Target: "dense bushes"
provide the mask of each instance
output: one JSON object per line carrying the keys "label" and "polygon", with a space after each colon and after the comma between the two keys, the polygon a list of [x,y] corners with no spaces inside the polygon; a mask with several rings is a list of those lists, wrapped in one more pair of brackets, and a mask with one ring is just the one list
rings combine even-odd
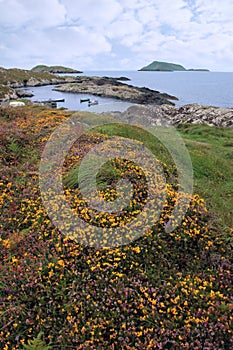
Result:
{"label": "dense bushes", "polygon": [[[195,194],[191,199],[190,206],[182,223],[174,232],[166,233],[165,228],[176,199],[175,185],[168,185],[166,191],[166,204],[158,222],[149,232],[137,240],[125,246],[111,249],[101,249],[86,247],[61,235],[49,219],[42,203],[38,183],[38,169],[39,157],[52,129],[66,118],[70,114],[59,111],[40,110],[17,108],[17,110],[1,110],[1,151],[0,204],[1,215],[0,234],[1,263],[0,278],[0,348],[5,350],[10,349],[23,349],[23,345],[41,335],[41,343],[55,349],[227,349],[233,348],[233,324],[232,233],[230,229],[215,226],[202,198]],[[82,145],[76,144],[64,166],[64,171],[81,158],[84,152],[107,136],[98,134],[88,134],[82,140]],[[66,186],[67,199],[76,211],[85,217],[89,213],[80,196],[78,188]],[[108,181],[101,189],[101,195],[110,202],[115,193],[107,167]],[[136,174],[138,170],[128,164],[126,168],[129,173]],[[140,183],[137,195],[141,194],[141,199],[146,188]],[[130,207],[129,214],[135,214],[136,207]],[[100,183],[105,179],[104,170],[100,177]],[[99,220],[108,219],[102,215]]]}

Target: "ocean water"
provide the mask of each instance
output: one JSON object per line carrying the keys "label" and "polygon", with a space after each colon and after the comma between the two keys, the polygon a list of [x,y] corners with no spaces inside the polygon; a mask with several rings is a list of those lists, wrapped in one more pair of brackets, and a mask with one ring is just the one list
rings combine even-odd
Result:
{"label": "ocean water", "polygon": [[[156,72],[134,71],[84,71],[83,75],[93,76],[128,77],[131,81],[124,81],[124,83],[140,87],[146,87],[178,97],[179,101],[173,101],[178,106],[193,103],[197,103],[208,106],[227,107],[233,107],[233,72],[181,72]],[[50,99],[66,98],[64,103],[58,103],[58,107],[65,107],[74,110],[86,110],[98,112],[119,110],[122,111],[129,107],[132,103],[124,102],[120,102],[119,100],[111,98],[102,98],[87,94],[64,93],[51,90],[54,86],[43,86],[39,87],[28,88],[28,90],[33,92],[34,96],[31,100],[38,101]],[[88,107],[87,103],[79,103],[82,98],[98,99],[99,105]]]}

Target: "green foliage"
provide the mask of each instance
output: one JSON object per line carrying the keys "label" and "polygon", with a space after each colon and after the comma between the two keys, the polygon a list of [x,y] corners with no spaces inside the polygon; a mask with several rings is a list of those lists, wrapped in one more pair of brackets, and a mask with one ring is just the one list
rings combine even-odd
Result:
{"label": "green foliage", "polygon": [[9,151],[13,153],[14,156],[18,157],[20,155],[21,151],[21,147],[17,141],[13,138],[8,138],[9,143],[8,147]]}
{"label": "green foliage", "polygon": [[[54,75],[49,73],[50,72],[41,72],[26,70],[13,68],[11,69],[6,69],[2,68],[0,72],[0,84],[4,85],[8,85],[10,83],[15,84],[13,83],[18,82],[24,85],[31,78],[37,79],[38,80],[42,80],[47,79],[45,80],[50,80],[54,79]],[[62,80],[65,78],[61,77],[59,78]]]}
{"label": "green foliage", "polygon": [[187,70],[181,65],[172,63],[165,62],[153,61],[152,63],[146,66],[139,70],[146,71],[179,71],[183,71]]}
{"label": "green foliage", "polygon": [[[229,128],[220,128],[204,125],[185,125],[178,126],[178,131],[183,139],[189,151],[193,166],[194,174],[194,191],[204,197],[210,210],[214,212],[224,225],[232,226],[232,212],[228,209],[233,207],[233,148],[231,144],[233,137],[233,130]],[[143,129],[124,124],[111,124],[107,125],[99,126],[96,130],[110,136],[116,135],[141,141],[144,145],[152,151],[159,160],[171,167],[174,165],[172,158],[164,146],[151,134]],[[173,175],[170,171],[169,176]]]}
{"label": "green foliage", "polygon": [[[42,202],[38,179],[38,159],[53,129],[69,115],[60,111],[24,107],[16,111],[12,109],[0,110],[1,119],[0,128],[1,163],[0,186],[0,252],[0,300],[0,349],[28,350],[71,349],[182,349],[231,349],[233,344],[232,320],[232,251],[232,230],[216,224],[207,209],[203,199],[195,194],[183,220],[173,232],[166,232],[165,228],[174,206],[176,191],[175,186],[168,186],[166,200],[161,216],[152,229],[130,244],[112,249],[103,249],[85,246],[62,235],[50,220]],[[181,126],[179,130],[191,154],[195,175],[195,188],[204,193],[210,204],[215,205],[217,215],[223,217],[223,205],[229,214],[232,189],[232,130],[197,126]],[[63,170],[71,173],[94,145],[117,133],[142,141],[160,160],[167,155],[152,136],[141,129],[109,124],[98,128],[95,133],[87,133],[74,144],[64,163]],[[87,222],[104,224],[103,227],[114,227],[123,216],[103,215],[94,216],[80,196],[77,189],[64,188],[67,201],[80,217]],[[100,169],[97,179],[101,185],[110,185],[101,195],[105,200],[114,201],[114,187],[111,181],[116,181],[119,174],[118,169],[108,162]],[[80,119],[91,127],[98,119],[104,124],[106,117],[89,113],[79,113]],[[12,152],[17,152],[17,145],[22,146],[25,156],[15,159]],[[139,186],[137,194],[144,194],[147,188]],[[88,231],[90,239],[95,238],[92,231]],[[34,161],[29,161],[34,149]],[[132,205],[131,210],[137,212],[138,208]],[[143,186],[143,177],[138,184]],[[59,207],[61,215],[63,210]]]}
{"label": "green foliage", "polygon": [[42,65],[38,65],[34,67],[30,70],[37,72],[41,72],[58,73],[77,73],[80,71],[74,70],[74,69],[62,66],[50,66]]}
{"label": "green foliage", "polygon": [[27,350],[47,350],[51,349],[51,347],[46,345],[45,344],[41,338],[42,337],[42,333],[39,333],[37,337],[30,341],[28,345],[24,344],[23,343],[23,348]]}
{"label": "green foliage", "polygon": [[217,218],[225,225],[232,226],[233,222],[232,207],[233,209],[233,146],[232,142],[233,136],[233,130],[229,128],[222,128],[212,127],[205,125],[181,125],[177,128],[184,139],[192,160],[194,172],[195,187],[194,190],[202,196],[204,197],[210,210],[214,212]]}
{"label": "green foliage", "polygon": [[142,71],[208,71],[208,69],[202,69],[204,68],[196,69],[187,69],[182,66],[183,65],[178,64],[165,62],[153,61],[153,62],[146,66],[140,69]]}

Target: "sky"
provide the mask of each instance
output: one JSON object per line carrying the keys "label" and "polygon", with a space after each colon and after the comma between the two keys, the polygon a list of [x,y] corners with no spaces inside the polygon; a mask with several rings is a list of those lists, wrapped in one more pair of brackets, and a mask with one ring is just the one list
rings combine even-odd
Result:
{"label": "sky", "polygon": [[14,67],[29,69],[38,64],[55,65],[62,65],[82,70],[137,70],[156,60],[181,64],[186,68],[207,68],[213,71],[233,71],[233,0],[0,0],[0,66],[7,68]]}

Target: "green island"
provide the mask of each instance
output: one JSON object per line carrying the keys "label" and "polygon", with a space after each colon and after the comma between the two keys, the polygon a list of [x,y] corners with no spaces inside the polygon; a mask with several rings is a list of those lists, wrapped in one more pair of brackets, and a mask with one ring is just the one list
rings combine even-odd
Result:
{"label": "green island", "polygon": [[141,71],[210,71],[207,69],[202,69],[204,68],[196,69],[192,69],[194,68],[188,69],[184,68],[182,65],[173,63],[163,62],[157,61],[153,61],[153,62],[146,66],[138,70]]}
{"label": "green island", "polygon": [[[147,195],[147,188],[144,175],[140,168],[131,162],[120,158],[111,159],[102,166],[97,177],[98,195],[111,204],[121,191],[121,187],[116,188],[117,181],[126,177],[133,183],[133,199],[123,213],[97,212],[89,206],[80,193],[77,179],[78,167],[84,156],[94,147],[110,140],[116,142],[122,139],[129,139],[148,148],[158,160],[166,179],[165,202],[159,218],[150,229],[137,239],[122,246],[102,248],[94,245],[96,237],[90,232],[88,245],[83,245],[77,240],[62,234],[49,218],[42,201],[39,183],[39,169],[42,152],[54,129],[74,115],[72,111],[48,109],[42,106],[30,105],[22,107],[0,107],[0,160],[1,164],[0,183],[0,209],[1,213],[0,232],[0,348],[4,350],[94,349],[231,349],[233,344],[232,262],[233,257],[232,192],[233,129],[204,125],[181,124],[176,127],[190,153],[194,172],[194,190],[187,210],[179,225],[172,232],[166,231],[166,226],[171,218],[179,187],[175,165],[169,153],[159,140],[144,128],[119,122],[111,124],[115,119],[111,116],[80,112],[75,113],[77,122],[72,129],[82,125],[99,126],[82,134],[69,151],[62,168],[64,192],[67,202],[78,217],[93,226],[102,227],[109,232],[107,236],[103,234],[102,239],[108,241],[113,228],[129,224],[145,206]],[[91,175],[88,169],[81,180],[86,186]],[[160,130],[166,133],[167,128]]]}
{"label": "green island", "polygon": [[58,73],[82,73],[82,71],[76,70],[68,67],[60,66],[52,66],[42,65],[38,65],[34,67],[31,70],[35,72],[45,72],[57,74]]}

